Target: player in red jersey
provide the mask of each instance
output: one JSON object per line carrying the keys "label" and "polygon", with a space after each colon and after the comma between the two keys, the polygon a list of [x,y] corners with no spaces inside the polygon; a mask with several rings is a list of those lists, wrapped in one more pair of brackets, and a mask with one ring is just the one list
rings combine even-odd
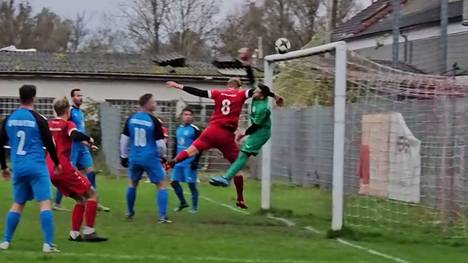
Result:
{"label": "player in red jersey", "polygon": [[[196,96],[207,98],[214,100],[215,106],[207,128],[201,134],[193,143],[190,147],[178,154],[170,164],[173,165],[199,153],[200,152],[212,148],[216,148],[220,150],[225,158],[231,163],[235,161],[238,155],[239,149],[235,141],[235,133],[238,127],[238,123],[243,106],[245,101],[253,95],[255,88],[247,89],[242,89],[240,78],[230,78],[225,89],[203,90],[187,86],[171,81],[167,82],[167,87],[179,89]],[[252,61],[252,53],[250,49],[244,48],[239,51],[240,55],[240,60],[246,70],[250,85],[254,87],[255,79],[251,65]],[[243,177],[239,175],[234,177],[234,182],[237,192],[237,200],[236,205],[241,208],[247,208],[244,201],[243,194]],[[283,98],[277,97],[277,101]]]}
{"label": "player in red jersey", "polygon": [[[98,242],[105,241],[108,239],[98,236],[94,228],[97,210],[97,194],[88,179],[73,167],[70,158],[70,154],[72,141],[79,141],[95,149],[92,138],[78,131],[74,123],[68,120],[70,116],[70,105],[66,97],[55,102],[53,106],[58,117],[54,119],[49,120],[49,127],[55,142],[60,164],[63,168],[57,176],[54,172],[54,166],[51,158],[47,155],[47,164],[53,185],[64,195],[74,199],[76,202],[72,212],[71,228],[69,239],[71,241],[77,241]],[[80,232],[84,217],[83,237]]]}

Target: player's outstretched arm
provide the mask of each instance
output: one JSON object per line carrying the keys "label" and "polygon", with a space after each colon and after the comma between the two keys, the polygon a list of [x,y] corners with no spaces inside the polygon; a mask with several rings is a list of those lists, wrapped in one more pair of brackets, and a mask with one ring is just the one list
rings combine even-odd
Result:
{"label": "player's outstretched arm", "polygon": [[172,88],[179,89],[184,91],[192,95],[205,98],[209,98],[209,92],[206,90],[199,89],[194,87],[186,86],[183,85],[173,81],[170,81],[166,82],[167,87]]}

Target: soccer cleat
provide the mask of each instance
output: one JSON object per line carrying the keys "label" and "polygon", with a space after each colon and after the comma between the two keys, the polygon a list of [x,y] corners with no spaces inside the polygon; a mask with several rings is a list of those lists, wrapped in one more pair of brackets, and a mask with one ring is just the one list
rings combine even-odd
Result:
{"label": "soccer cleat", "polygon": [[169,217],[163,217],[165,218],[161,218],[158,220],[158,224],[170,224],[173,222],[167,218]]}
{"label": "soccer cleat", "polygon": [[126,215],[126,219],[130,221],[133,220],[135,213],[133,212],[131,213],[127,213]]}
{"label": "soccer cleat", "polygon": [[10,243],[11,242],[6,241],[2,241],[4,242],[0,243],[0,248],[1,250],[5,250],[9,249]]}
{"label": "soccer cleat", "polygon": [[58,211],[71,212],[71,210],[63,207],[59,204],[54,203],[52,207],[52,208],[54,211]]}
{"label": "soccer cleat", "polygon": [[98,236],[96,232],[93,232],[93,233],[85,235],[83,235],[83,241],[86,242],[104,242],[108,240],[108,238]]}
{"label": "soccer cleat", "polygon": [[214,176],[210,178],[209,183],[214,186],[218,186],[225,187],[229,186],[229,181],[222,176]]}
{"label": "soccer cleat", "polygon": [[68,240],[71,241],[75,242],[79,242],[83,241],[83,237],[80,235],[78,236],[75,238],[74,238],[71,236],[69,236]]}
{"label": "soccer cleat", "polygon": [[188,207],[189,207],[189,205],[185,203],[183,204],[181,204],[173,210],[176,212],[179,212]]}
{"label": "soccer cleat", "polygon": [[197,209],[193,209],[193,208],[189,210],[189,213],[194,214],[198,213],[198,210]]}
{"label": "soccer cleat", "polygon": [[58,253],[60,252],[55,245],[56,244],[50,244],[44,243],[43,246],[42,251],[45,253]]}
{"label": "soccer cleat", "polygon": [[111,209],[100,204],[98,204],[97,210],[99,211],[106,212],[110,212]]}
{"label": "soccer cleat", "polygon": [[242,209],[248,209],[248,206],[246,205],[244,201],[239,201],[239,199],[236,203],[236,206]]}

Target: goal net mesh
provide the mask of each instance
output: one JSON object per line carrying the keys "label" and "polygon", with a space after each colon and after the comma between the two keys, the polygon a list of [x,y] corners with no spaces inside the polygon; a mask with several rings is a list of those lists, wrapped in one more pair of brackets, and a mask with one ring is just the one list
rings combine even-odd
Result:
{"label": "goal net mesh", "polygon": [[[466,238],[468,178],[466,174],[468,151],[465,150],[468,142],[468,97],[468,82],[458,77],[437,76],[413,73],[409,65],[400,65],[400,69],[394,69],[349,52],[347,64],[346,119],[344,185],[344,225],[356,233],[392,234],[400,237],[442,239]],[[273,90],[286,98],[286,107],[274,109],[272,133],[272,211],[287,213],[300,222],[325,228],[331,217],[331,198],[333,159],[333,132],[335,56],[330,52],[276,63],[273,79]],[[297,187],[294,196],[281,194],[283,188]],[[287,207],[296,198],[300,208]]]}

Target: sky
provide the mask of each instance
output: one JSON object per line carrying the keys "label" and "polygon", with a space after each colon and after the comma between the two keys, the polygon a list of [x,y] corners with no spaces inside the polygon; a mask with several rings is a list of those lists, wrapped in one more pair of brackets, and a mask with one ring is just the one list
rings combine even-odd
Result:
{"label": "sky", "polygon": [[[105,14],[110,15],[118,15],[121,3],[130,2],[130,0],[29,0],[35,12],[40,11],[44,6],[63,17],[70,18],[74,18],[79,13],[86,13],[86,17],[89,19],[87,24],[90,29],[94,29],[98,28],[100,23],[102,23],[102,18]],[[236,9],[236,5],[246,1],[244,0],[218,0],[220,3],[221,15],[229,14]],[[121,19],[117,19],[117,26],[123,28],[125,25],[125,21]],[[369,5],[372,0],[358,0],[364,5]]]}

